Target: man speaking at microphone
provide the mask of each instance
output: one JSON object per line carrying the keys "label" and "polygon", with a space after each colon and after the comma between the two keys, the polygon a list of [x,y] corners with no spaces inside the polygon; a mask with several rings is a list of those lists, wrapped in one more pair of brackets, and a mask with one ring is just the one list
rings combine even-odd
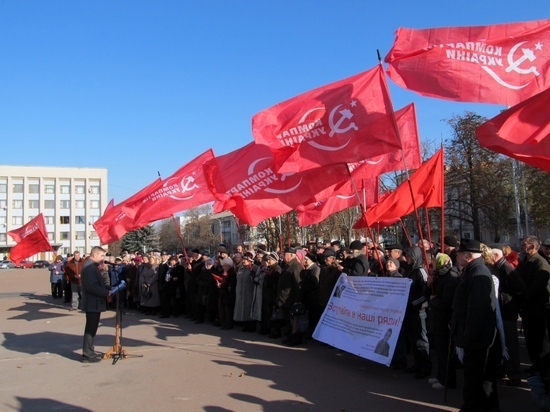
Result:
{"label": "man speaking at microphone", "polygon": [[91,254],[84,263],[82,270],[82,309],[86,314],[86,322],[83,341],[82,361],[85,363],[95,363],[101,361],[103,355],[94,351],[94,339],[96,335],[99,324],[101,312],[107,311],[107,299],[111,294],[110,290],[105,284],[104,279],[99,269],[99,265],[104,261],[105,251],[103,248],[97,246],[92,248]]}

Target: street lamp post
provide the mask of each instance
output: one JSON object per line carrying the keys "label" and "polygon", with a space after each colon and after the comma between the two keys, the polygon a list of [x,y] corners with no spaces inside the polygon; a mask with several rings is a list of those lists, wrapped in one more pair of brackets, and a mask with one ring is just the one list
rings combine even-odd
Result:
{"label": "street lamp post", "polygon": [[224,243],[223,240],[223,235],[221,219],[217,218],[210,217],[212,218],[210,219],[214,219],[218,221],[219,226],[220,242],[220,243]]}

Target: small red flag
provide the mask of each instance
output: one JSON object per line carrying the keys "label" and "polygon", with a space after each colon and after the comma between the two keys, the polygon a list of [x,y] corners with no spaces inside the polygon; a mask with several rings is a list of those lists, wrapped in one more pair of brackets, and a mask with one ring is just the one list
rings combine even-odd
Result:
{"label": "small red flag", "polygon": [[[441,149],[410,176],[410,183],[415,200],[416,207],[442,207],[443,175],[444,171],[443,166],[443,150]],[[414,208],[412,200],[408,181],[405,181],[394,191],[383,200],[373,207],[366,211],[368,224],[373,226],[374,222],[394,221],[413,212]]]}
{"label": "small red flag", "polygon": [[12,230],[7,232],[8,235],[12,237],[15,242],[18,243],[24,238],[37,230],[39,230],[47,236],[47,231],[45,221],[42,213],[38,215],[23,226],[17,229]]}
{"label": "small red flag", "polygon": [[550,119],[548,112],[550,105],[550,88],[527,100],[505,111],[477,128],[476,135],[480,144],[488,149],[516,159],[550,173]]}
{"label": "small red flag", "polygon": [[18,229],[7,232],[17,243],[10,251],[10,259],[17,265],[24,259],[40,252],[53,250],[49,241],[44,219],[42,213],[25,225]]}
{"label": "small red flag", "polygon": [[255,115],[252,120],[252,131],[256,143],[266,145],[274,154],[275,170],[282,173],[299,172],[330,164],[355,162],[400,149],[392,115],[392,106],[383,71],[380,65],[372,69],[354,76],[315,89],[278,104]]}
{"label": "small red flag", "polygon": [[206,184],[203,172],[203,165],[208,161],[214,158],[213,150],[209,149],[179,169],[169,177],[163,180],[161,187],[144,194],[141,198],[136,199],[132,202],[125,202],[123,209],[129,217],[134,219],[135,225],[142,227],[152,222],[169,217],[176,213],[189,209],[214,201],[215,199]]}
{"label": "small red flag", "polygon": [[218,201],[214,206],[214,211],[231,210],[244,223],[254,226],[264,220],[290,211],[326,187],[347,178],[348,174],[346,166],[342,164],[320,168],[300,173],[292,173],[284,174],[275,172],[273,154],[266,146],[251,143],[230,153],[215,158],[206,163],[204,167],[204,174],[209,188]]}
{"label": "small red flag", "polygon": [[399,85],[423,95],[458,101],[491,103],[507,105],[514,105],[550,87],[550,19],[534,21],[486,26],[437,28],[418,30],[403,28],[398,29],[393,47],[384,60],[389,64],[388,73],[391,79]]}

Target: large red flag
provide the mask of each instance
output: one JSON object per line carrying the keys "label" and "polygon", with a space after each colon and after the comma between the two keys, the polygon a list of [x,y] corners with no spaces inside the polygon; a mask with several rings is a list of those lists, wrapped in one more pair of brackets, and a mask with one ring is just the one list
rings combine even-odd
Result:
{"label": "large red flag", "polygon": [[355,162],[396,150],[400,148],[392,116],[392,107],[383,71],[380,65],[368,71],[310,91],[278,104],[255,115],[252,121],[252,130],[256,143],[267,145],[274,154],[275,170],[282,173],[298,172],[336,163]]}
{"label": "large red flag", "polygon": [[8,232],[17,243],[10,251],[10,258],[17,266],[24,259],[43,251],[49,251],[53,250],[49,241],[44,219],[42,214],[40,214],[35,218],[33,219],[25,225],[18,229]]}
{"label": "large red flag", "polygon": [[42,213],[38,215],[23,226],[17,229],[12,230],[7,232],[8,235],[11,236],[16,243],[19,243],[23,238],[37,230],[39,230],[46,234],[47,238],[47,231],[44,218]]}
{"label": "large red flag", "polygon": [[418,30],[403,28],[398,29],[393,47],[385,59],[389,66],[388,73],[392,80],[403,87],[413,90],[423,95],[459,101],[477,102],[513,105],[548,88],[550,83],[550,19],[535,21],[485,26],[437,28]]}
{"label": "large red flag", "polygon": [[[359,200],[353,188],[348,187],[349,191],[347,192],[340,190],[327,198],[319,200],[312,199],[296,208],[298,216],[299,226],[307,226],[321,222],[334,213],[341,211],[350,207],[360,205]],[[358,193],[361,199],[361,203],[364,207],[368,207],[378,202],[379,186],[379,180],[375,177],[362,182],[363,189]],[[362,196],[363,192],[365,196]]]}
{"label": "large red flag", "polygon": [[478,140],[481,145],[491,150],[516,159],[540,169],[550,172],[550,119],[549,115],[550,101],[550,89],[547,90],[505,111],[477,128],[476,135]]}
{"label": "large red flag", "polygon": [[208,186],[218,201],[214,206],[214,211],[230,210],[244,223],[254,226],[266,219],[291,211],[327,186],[346,178],[348,173],[345,164],[321,168],[300,173],[292,173],[284,174],[275,172],[273,154],[266,146],[251,143],[228,154],[214,158],[204,165],[204,172]]}
{"label": "large red flag", "polygon": [[127,203],[131,203],[138,199],[141,199],[145,196],[158,189],[162,184],[162,180],[159,178],[126,200],[114,206],[109,207],[99,219],[92,224],[99,237],[102,244],[108,244],[116,241],[120,239],[128,232],[138,229],[142,227],[135,224],[133,219],[129,217],[123,209],[123,206]]}
{"label": "large red flag", "polygon": [[214,158],[213,149],[209,149],[179,169],[171,176],[163,180],[161,187],[144,194],[142,198],[136,199],[132,202],[125,202],[123,209],[129,217],[134,219],[135,224],[142,227],[152,222],[169,217],[176,213],[193,208],[200,205],[214,201],[215,199],[206,184],[203,172],[203,165],[208,161]]}
{"label": "large red flag", "polygon": [[[443,150],[441,149],[410,176],[410,184],[417,208],[422,207],[441,207],[443,198]],[[367,210],[366,214],[369,225],[373,225],[376,222],[381,222],[395,220],[414,212],[414,207],[408,181],[405,181],[393,192],[383,200],[373,207]]]}

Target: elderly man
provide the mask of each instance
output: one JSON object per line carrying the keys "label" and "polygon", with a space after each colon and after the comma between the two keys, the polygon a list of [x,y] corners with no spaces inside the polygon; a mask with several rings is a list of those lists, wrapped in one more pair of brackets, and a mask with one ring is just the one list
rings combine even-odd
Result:
{"label": "elderly man", "polygon": [[541,245],[540,240],[534,236],[527,236],[521,244],[521,249],[525,257],[521,260],[516,269],[525,283],[527,288],[527,295],[521,313],[525,335],[526,346],[532,365],[533,372],[539,372],[544,373],[550,369],[549,354],[548,348],[550,347],[547,330],[547,307],[549,300],[549,293],[547,287],[550,276],[550,265],[546,259],[538,253]]}
{"label": "elderly man", "polygon": [[85,363],[94,363],[98,362],[102,359],[100,353],[95,352],[94,347],[94,339],[96,335],[99,324],[101,312],[107,311],[107,298],[112,294],[105,285],[104,279],[99,269],[99,265],[103,262],[105,254],[105,250],[97,246],[92,249],[90,257],[84,261],[82,269],[82,308],[86,313],[86,322],[83,341],[82,361]]}
{"label": "elderly man", "polygon": [[345,264],[343,268],[343,272],[350,276],[367,276],[369,272],[370,265],[367,257],[363,252],[363,244],[359,240],[355,240],[351,242],[349,247],[351,251],[351,259],[346,260]]}
{"label": "elderly man", "polygon": [[460,267],[464,268],[461,280],[457,287],[453,304],[453,314],[451,322],[451,329],[456,345],[458,354],[462,361],[464,368],[464,380],[462,412],[499,410],[496,380],[496,367],[500,360],[500,351],[501,347],[497,330],[497,301],[495,289],[491,274],[484,261],[480,242],[472,239],[466,239],[461,242],[457,254],[457,260]]}

